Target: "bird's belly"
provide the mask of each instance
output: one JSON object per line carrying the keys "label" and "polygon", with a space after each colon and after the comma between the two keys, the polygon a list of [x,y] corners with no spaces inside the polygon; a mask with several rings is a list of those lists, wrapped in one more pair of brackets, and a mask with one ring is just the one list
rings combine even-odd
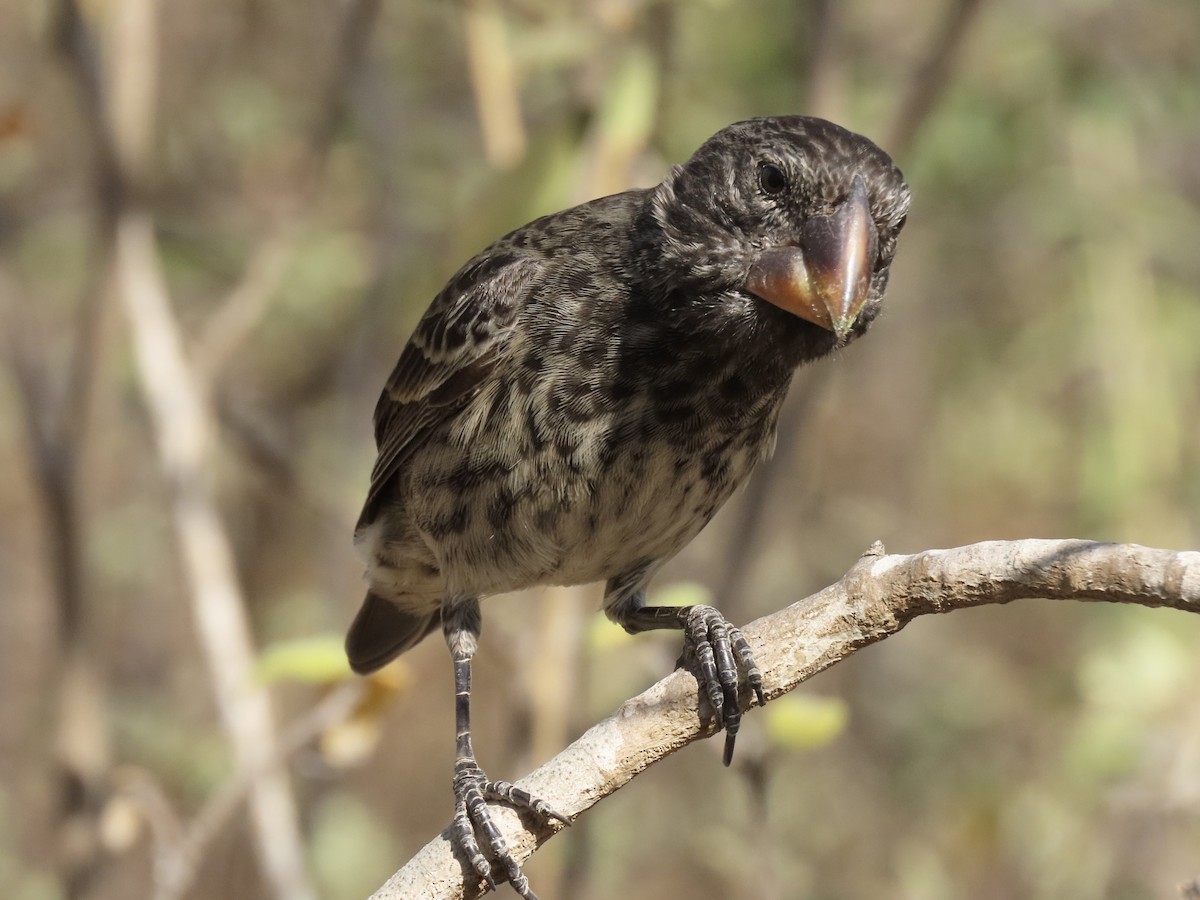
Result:
{"label": "bird's belly", "polygon": [[[540,584],[580,584],[607,579],[638,565],[672,557],[700,531],[751,470],[762,449],[749,443],[729,440],[689,447],[682,442],[641,435],[618,444],[614,453],[610,437],[601,426],[580,430],[564,445],[532,448],[517,439],[468,445],[453,455],[443,451],[420,464],[411,484],[415,523],[438,558],[448,591],[469,594],[499,593]],[[517,448],[518,452],[501,453],[496,447]]]}
{"label": "bird's belly", "polygon": [[664,560],[676,554],[697,535],[737,486],[733,484],[713,484],[701,478],[698,464],[679,465],[674,454],[640,449],[619,462],[612,476],[589,479],[568,478],[572,492],[544,497],[545,509],[556,510],[538,522],[536,514],[525,530],[537,546],[537,583],[577,584],[603,580],[651,560]]}

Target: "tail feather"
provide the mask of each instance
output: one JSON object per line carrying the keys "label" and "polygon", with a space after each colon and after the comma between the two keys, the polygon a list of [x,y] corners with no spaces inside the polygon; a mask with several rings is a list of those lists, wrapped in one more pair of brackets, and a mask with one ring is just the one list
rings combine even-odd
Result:
{"label": "tail feather", "polygon": [[367,674],[380,668],[402,653],[414,646],[440,624],[440,608],[428,613],[411,613],[369,591],[347,634],[345,646],[351,668],[358,674]]}

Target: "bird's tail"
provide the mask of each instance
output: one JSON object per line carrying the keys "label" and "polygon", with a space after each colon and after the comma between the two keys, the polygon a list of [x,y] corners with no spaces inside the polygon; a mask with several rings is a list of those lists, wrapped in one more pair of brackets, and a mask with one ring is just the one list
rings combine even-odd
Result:
{"label": "bird's tail", "polygon": [[367,674],[380,668],[402,653],[414,646],[440,624],[440,609],[435,607],[432,611],[411,612],[369,591],[347,634],[345,646],[351,668],[358,674]]}

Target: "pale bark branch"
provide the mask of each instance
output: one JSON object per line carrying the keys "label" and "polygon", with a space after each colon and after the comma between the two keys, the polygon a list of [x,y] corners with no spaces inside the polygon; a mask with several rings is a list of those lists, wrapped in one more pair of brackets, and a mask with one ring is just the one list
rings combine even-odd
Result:
{"label": "pale bark branch", "polygon": [[[316,896],[307,874],[295,800],[286,770],[267,764],[277,756],[278,737],[268,691],[254,680],[255,647],[231,542],[218,512],[211,463],[216,427],[195,372],[186,355],[182,331],[169,298],[150,214],[128,202],[118,206],[113,264],[114,281],[128,317],[136,367],[149,412],[163,468],[168,478],[175,523],[200,645],[208,664],[217,706],[239,771],[262,771],[249,790],[248,805],[259,860],[272,897],[305,900]],[[157,9],[150,0],[123,0],[115,33],[111,128],[121,170],[135,183],[148,164],[153,142],[158,54]]]}
{"label": "pale bark branch", "polygon": [[63,0],[59,41],[75,71],[95,130],[102,136],[100,205],[110,226],[113,277],[128,315],[137,367],[171,493],[172,505],[200,644],[209,665],[217,706],[234,752],[236,774],[183,833],[168,866],[159,865],[158,896],[180,896],[189,888],[201,849],[244,797],[247,801],[259,858],[270,895],[295,900],[316,897],[307,875],[297,809],[284,763],[294,736],[276,734],[268,691],[254,680],[255,648],[231,543],[218,511],[211,469],[217,428],[209,401],[211,374],[222,368],[262,314],[279,281],[299,228],[297,212],[308,205],[344,107],[344,94],[359,66],[379,0],[347,0],[341,11],[339,45],[308,146],[297,166],[297,205],[281,212],[202,341],[201,365],[190,362],[162,273],[151,214],[132,202],[123,185],[144,178],[152,154],[158,78],[158,10],[152,0],[122,0],[113,37],[111,85],[105,85],[93,55],[91,36],[72,0]]}
{"label": "pale bark branch", "polygon": [[[157,440],[161,462],[171,489],[174,516],[200,644],[209,668],[217,706],[240,770],[264,770],[264,761],[276,758],[277,737],[268,692],[254,679],[254,644],[230,539],[218,513],[210,463],[214,424],[184,355],[183,339],[166,293],[150,218],[145,214],[131,211],[119,217],[115,270],[118,287],[132,331],[135,361]],[[293,900],[316,897],[306,875],[296,806],[286,772],[276,767],[263,772],[251,789],[249,803],[259,856],[273,896]]]}
{"label": "pale bark branch", "polygon": [[484,145],[485,156],[490,165],[500,169],[512,168],[523,157],[527,142],[520,104],[519,88],[502,12],[495,0],[469,0],[462,9],[469,74]]}
{"label": "pale bark branch", "polygon": [[[864,647],[892,635],[917,616],[1029,598],[1119,602],[1200,612],[1200,552],[1175,552],[1125,544],[1108,544],[1077,540],[1024,540],[975,544],[953,549],[885,556],[882,545],[875,544],[839,582],[776,613],[753,622],[744,629],[762,671],[767,699],[775,698]],[[653,764],[695,740],[713,734],[713,724],[702,717],[695,677],[680,669],[628,702],[518,784],[574,818]],[[440,833],[373,895],[372,900],[457,900],[480,896],[483,885],[473,874],[464,884],[465,863],[453,853],[447,831]],[[518,860],[523,860],[559,829],[526,830],[513,810],[499,806],[492,808],[496,821]]]}

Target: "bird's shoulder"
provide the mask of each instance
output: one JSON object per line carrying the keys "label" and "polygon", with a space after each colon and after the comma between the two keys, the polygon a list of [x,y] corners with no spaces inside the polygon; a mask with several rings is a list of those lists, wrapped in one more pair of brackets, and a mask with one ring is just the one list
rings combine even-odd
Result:
{"label": "bird's shoulder", "polygon": [[494,241],[464,264],[437,294],[416,327],[385,386],[383,399],[404,404],[414,402],[444,389],[456,394],[454,384],[501,356],[526,304],[548,283],[561,290],[565,275],[596,267],[598,260],[616,266],[646,191],[629,191],[600,198],[532,221]]}

